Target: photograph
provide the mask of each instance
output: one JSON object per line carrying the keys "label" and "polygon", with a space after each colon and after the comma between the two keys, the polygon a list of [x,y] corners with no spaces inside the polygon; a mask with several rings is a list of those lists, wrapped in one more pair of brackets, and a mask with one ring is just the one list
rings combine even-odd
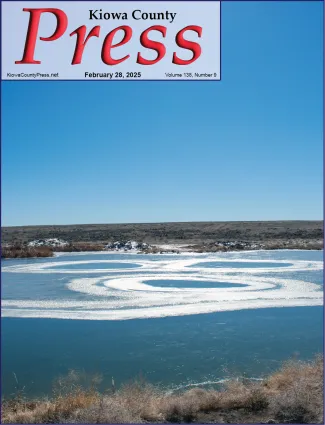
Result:
{"label": "photograph", "polygon": [[1,9],[1,423],[28,424],[123,424],[127,423],[258,424],[324,424],[324,295],[323,291],[324,241],[324,4],[322,0],[97,1],[2,0]]}

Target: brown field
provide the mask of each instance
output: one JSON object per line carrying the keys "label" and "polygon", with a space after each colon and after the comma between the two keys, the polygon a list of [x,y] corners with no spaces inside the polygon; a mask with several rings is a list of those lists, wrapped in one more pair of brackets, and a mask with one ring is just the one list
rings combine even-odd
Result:
{"label": "brown field", "polygon": [[37,239],[54,238],[59,238],[72,243],[88,242],[93,243],[106,243],[110,241],[125,240],[134,240],[151,244],[198,244],[214,242],[218,240],[225,241],[234,241],[238,240],[264,242],[270,244],[275,244],[287,241],[298,244],[319,242],[323,240],[323,221],[245,221],[241,222],[194,222],[127,224],[101,224],[30,226],[2,227],[2,244],[23,243]]}

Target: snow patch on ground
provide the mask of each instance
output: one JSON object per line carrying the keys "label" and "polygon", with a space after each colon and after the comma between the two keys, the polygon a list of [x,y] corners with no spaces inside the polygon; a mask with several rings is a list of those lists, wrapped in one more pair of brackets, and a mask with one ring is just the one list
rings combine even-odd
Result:
{"label": "snow patch on ground", "polygon": [[123,251],[121,252],[128,251],[141,251],[149,248],[150,246],[149,244],[135,241],[128,240],[130,241],[118,241],[112,242],[106,245],[105,249],[109,250],[118,251]]}
{"label": "snow patch on ground", "polygon": [[43,246],[56,247],[60,247],[67,246],[68,244],[68,242],[61,240],[57,238],[50,238],[46,239],[39,239],[29,242],[28,245],[30,247],[39,247]]}

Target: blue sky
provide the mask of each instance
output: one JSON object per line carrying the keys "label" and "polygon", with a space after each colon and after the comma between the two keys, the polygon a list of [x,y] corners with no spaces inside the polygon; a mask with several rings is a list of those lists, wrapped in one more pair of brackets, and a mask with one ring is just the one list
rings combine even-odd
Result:
{"label": "blue sky", "polygon": [[231,2],[222,4],[222,82],[2,82],[2,225],[194,221],[322,219],[323,135],[323,82],[322,2]]}

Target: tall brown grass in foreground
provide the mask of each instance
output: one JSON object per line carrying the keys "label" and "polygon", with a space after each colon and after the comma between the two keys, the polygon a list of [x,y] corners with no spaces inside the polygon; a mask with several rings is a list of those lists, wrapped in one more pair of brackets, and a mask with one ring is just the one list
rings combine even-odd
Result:
{"label": "tall brown grass in foreground", "polygon": [[191,422],[202,423],[323,423],[323,359],[319,357],[310,362],[291,361],[284,364],[280,370],[264,380],[257,383],[237,379],[229,382],[221,391],[195,388],[182,393],[169,393],[141,381],[125,385],[116,392],[111,389],[105,393],[98,393],[95,384],[85,387],[80,384],[78,377],[74,372],[70,372],[68,378],[59,380],[51,398],[42,400],[26,400],[18,395],[15,399],[2,401],[2,423],[9,423],[153,423],[187,423]]}

